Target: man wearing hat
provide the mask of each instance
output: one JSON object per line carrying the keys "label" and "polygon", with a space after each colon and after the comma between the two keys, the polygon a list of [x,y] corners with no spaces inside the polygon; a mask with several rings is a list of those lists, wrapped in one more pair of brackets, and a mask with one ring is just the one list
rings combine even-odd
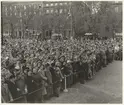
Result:
{"label": "man wearing hat", "polygon": [[33,93],[31,95],[30,93],[36,90],[35,84],[34,84],[32,76],[32,71],[28,69],[27,72],[27,77],[25,79],[26,87],[27,85],[27,90],[29,94],[27,96],[27,101],[31,103],[33,103],[35,98],[33,97],[35,97]]}
{"label": "man wearing hat", "polygon": [[75,55],[74,60],[72,64],[73,68],[73,74],[74,72],[73,79],[73,84],[74,84],[78,81],[79,73],[78,74],[80,66],[80,62],[78,56],[76,56]]}
{"label": "man wearing hat", "polygon": [[63,76],[59,67],[59,62],[57,61],[54,66],[54,64],[51,65],[53,66],[50,71],[51,71],[52,76],[53,78],[52,77],[53,81],[53,91],[55,96],[58,97],[59,97],[60,92],[61,84],[63,77]]}
{"label": "man wearing hat", "polygon": [[40,74],[39,72],[38,74],[38,68],[36,67],[34,68],[33,69],[33,75],[32,76],[35,88],[37,91],[33,93],[35,95],[34,100],[36,103],[41,102],[43,102],[42,87],[42,78]]}
{"label": "man wearing hat", "polygon": [[19,98],[19,92],[20,90],[15,83],[15,76],[12,75],[8,78],[10,79],[5,82],[8,84],[8,87],[12,96],[13,99],[17,98],[18,96]]}
{"label": "man wearing hat", "polygon": [[13,99],[8,87],[7,83],[5,81],[5,75],[4,74],[6,73],[2,73],[1,77],[2,75],[1,82],[1,93],[2,103],[6,103],[10,101],[13,101]]}

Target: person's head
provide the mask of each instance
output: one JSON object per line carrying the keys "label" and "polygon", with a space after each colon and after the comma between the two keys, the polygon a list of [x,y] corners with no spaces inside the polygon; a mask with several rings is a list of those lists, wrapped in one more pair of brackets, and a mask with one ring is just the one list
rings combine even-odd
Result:
{"label": "person's head", "polygon": [[60,59],[61,62],[64,62],[65,61],[65,57],[63,55]]}
{"label": "person's head", "polygon": [[40,69],[43,70],[44,68],[43,64],[42,66],[41,64]]}
{"label": "person's head", "polygon": [[1,79],[1,80],[2,85],[5,81],[5,78],[3,76]]}
{"label": "person's head", "polygon": [[32,71],[29,70],[27,73],[29,77],[30,76],[32,75]]}
{"label": "person's head", "polygon": [[36,67],[33,69],[33,73],[37,73],[38,71]]}
{"label": "person's head", "polygon": [[9,78],[10,81],[14,82],[15,80],[15,76],[13,75],[12,74]]}
{"label": "person's head", "polygon": [[60,63],[57,59],[55,64],[58,68],[60,65]]}
{"label": "person's head", "polygon": [[47,69],[51,66],[47,63],[47,65],[46,63],[44,67]]}
{"label": "person's head", "polygon": [[66,62],[63,62],[63,65],[66,65]]}
{"label": "person's head", "polygon": [[25,68],[23,72],[25,73],[23,74],[26,74],[28,73],[28,68],[27,68],[26,69]]}
{"label": "person's head", "polygon": [[55,62],[51,63],[51,66],[54,67],[55,66]]}
{"label": "person's head", "polygon": [[72,62],[69,60],[67,60],[67,64],[70,64]]}
{"label": "person's head", "polygon": [[78,61],[78,57],[76,55],[74,58],[74,61]]}
{"label": "person's head", "polygon": [[37,66],[40,67],[41,66],[41,62],[39,61],[38,60]]}

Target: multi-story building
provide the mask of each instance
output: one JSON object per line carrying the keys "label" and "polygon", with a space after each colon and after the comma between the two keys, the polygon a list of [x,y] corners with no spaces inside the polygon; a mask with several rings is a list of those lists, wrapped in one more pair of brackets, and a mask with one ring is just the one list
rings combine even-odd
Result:
{"label": "multi-story building", "polygon": [[122,33],[122,1],[116,1],[113,3],[115,14],[116,12],[116,17],[118,21],[119,22],[115,25],[117,25],[115,31],[117,33]]}
{"label": "multi-story building", "polygon": [[42,2],[3,2],[1,3],[2,5],[2,11],[3,33],[6,33],[11,34],[13,29],[14,33],[12,34],[24,34],[24,29],[28,27],[28,29],[35,30],[40,30],[40,27],[37,27],[41,25],[40,21],[38,21],[36,20],[40,18],[42,13],[41,14],[42,10]]}
{"label": "multi-story building", "polygon": [[[24,34],[24,30],[26,29],[34,32],[43,31],[43,34],[47,35],[45,36],[50,36],[52,31],[59,32],[59,33],[63,32],[64,36],[67,32],[67,34],[71,32],[69,25],[70,25],[70,19],[69,21],[68,15],[70,7],[70,2],[47,2],[43,1],[45,2],[2,2],[2,12],[3,28],[3,32],[9,34],[20,35]],[[67,24],[68,22],[69,24]]]}
{"label": "multi-story building", "polygon": [[[81,17],[85,17],[88,12],[84,11],[78,11],[78,5],[77,7],[76,3],[78,4],[83,3],[84,5],[82,8],[85,10],[86,5],[89,5],[91,9],[92,6],[92,2],[79,2],[61,1],[44,1],[40,2],[38,1],[36,2],[2,2],[2,20],[3,26],[2,24],[3,30],[3,32],[6,33],[15,35],[20,36],[24,36],[21,34],[25,34],[26,31],[34,33],[38,33],[42,32],[45,37],[50,37],[52,33],[52,32],[59,33],[66,37],[71,35],[73,30],[74,30],[73,26],[75,26],[77,31],[82,30],[86,30],[87,28],[85,24],[84,19]],[[117,15],[120,22],[117,27],[118,27],[117,31],[118,30],[122,31],[122,2],[118,2],[118,3],[113,2],[114,9],[113,9]],[[83,27],[85,29],[80,28],[79,26]],[[87,17],[87,21],[88,19],[90,17]],[[96,3],[99,4],[100,2]],[[93,11],[92,11],[93,13],[95,12]]]}
{"label": "multi-story building", "polygon": [[43,10],[44,16],[43,20],[44,24],[43,22],[43,27],[45,31],[45,33],[44,31],[45,35],[50,37],[52,32],[64,34],[62,35],[66,37],[67,35],[70,36],[71,32],[71,24],[72,20],[71,22],[69,15],[71,14],[70,8],[71,10],[71,2],[65,1],[53,1],[49,2],[51,1],[47,2],[49,1],[45,2],[44,0],[43,5]]}
{"label": "multi-story building", "polygon": [[115,33],[122,33],[122,1],[107,1],[106,4],[108,4],[109,7],[108,8],[106,12],[106,14],[103,14],[104,18],[103,16],[103,21],[101,22],[100,31],[100,35],[103,37],[114,37]]}

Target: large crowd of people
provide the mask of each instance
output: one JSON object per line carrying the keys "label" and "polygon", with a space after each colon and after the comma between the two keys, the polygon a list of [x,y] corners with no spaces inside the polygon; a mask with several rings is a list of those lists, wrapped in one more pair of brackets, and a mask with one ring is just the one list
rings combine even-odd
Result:
{"label": "large crowd of people", "polygon": [[122,60],[122,40],[117,41],[116,39],[110,39],[112,38],[101,40],[103,39],[97,39],[97,38],[93,40],[83,38],[80,40],[75,39],[65,40],[58,40],[54,41],[50,40],[46,41],[28,40],[10,40],[5,42],[4,46],[2,46],[1,51],[1,78],[2,76],[1,83],[1,89],[2,101],[3,103],[14,102],[16,98],[20,97],[25,95],[27,103],[33,103],[44,102],[44,100],[54,96],[59,97],[60,92],[64,90],[65,88],[65,76],[66,78],[66,82],[67,88],[69,88],[76,83],[79,82],[83,84],[88,80],[92,79],[101,68],[106,66],[110,63],[115,59],[118,60]]}

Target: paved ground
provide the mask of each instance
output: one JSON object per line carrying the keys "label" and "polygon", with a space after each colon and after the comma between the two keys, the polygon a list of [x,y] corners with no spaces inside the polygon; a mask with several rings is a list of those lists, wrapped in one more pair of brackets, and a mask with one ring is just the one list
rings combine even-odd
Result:
{"label": "paved ground", "polygon": [[109,65],[98,72],[97,73],[96,75],[92,80],[88,81],[84,84],[77,83],[77,84],[70,88],[68,93],[61,93],[59,98],[54,97],[52,98],[48,101],[45,103],[122,103],[122,62],[120,61],[114,61],[113,63],[109,64]]}

